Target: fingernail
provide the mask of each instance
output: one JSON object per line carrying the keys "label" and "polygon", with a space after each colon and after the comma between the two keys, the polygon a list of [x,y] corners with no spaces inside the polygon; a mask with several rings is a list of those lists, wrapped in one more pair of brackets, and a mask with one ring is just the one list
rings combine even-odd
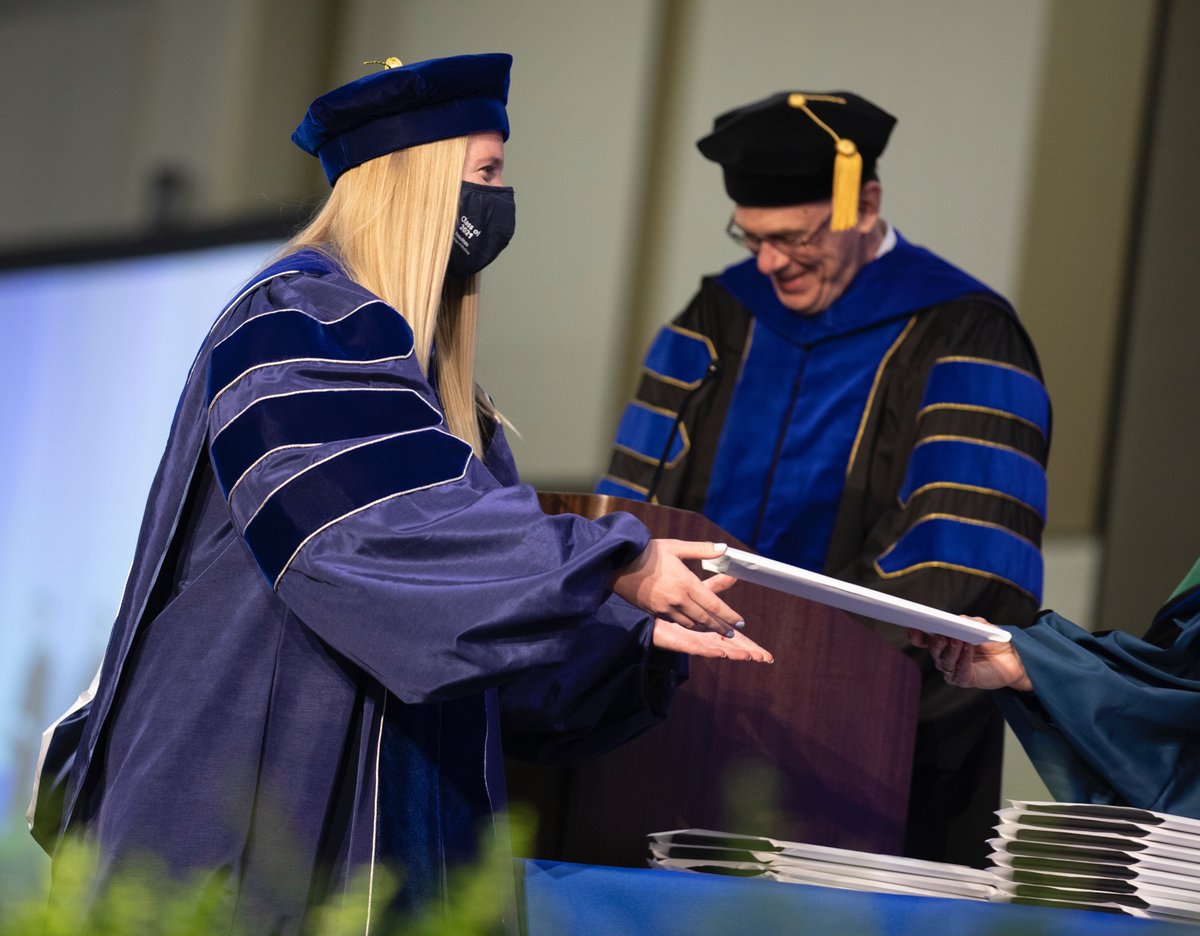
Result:
{"label": "fingernail", "polygon": [[726,632],[724,636],[728,639],[732,639],[735,635],[735,631],[731,630]]}
{"label": "fingernail", "polygon": [[735,622],[733,626],[738,629],[744,629],[746,623],[742,620],[738,620],[740,621]]}
{"label": "fingernail", "polygon": [[724,552],[727,548],[727,544],[723,543],[713,543],[712,545],[714,551]]}

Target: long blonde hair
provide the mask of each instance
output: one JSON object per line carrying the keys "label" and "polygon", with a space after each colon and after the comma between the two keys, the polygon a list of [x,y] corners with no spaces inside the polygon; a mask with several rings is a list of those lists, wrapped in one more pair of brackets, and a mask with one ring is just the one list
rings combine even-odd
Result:
{"label": "long blonde hair", "polygon": [[479,412],[494,418],[498,416],[475,383],[479,277],[446,277],[466,153],[467,137],[457,137],[416,146],[378,157],[344,172],[318,214],[283,247],[284,254],[303,248],[314,248],[335,259],[352,279],[400,311],[413,330],[417,360],[424,374],[429,375],[431,352],[436,345],[438,389],[449,430],[470,443],[477,455],[483,456]]}

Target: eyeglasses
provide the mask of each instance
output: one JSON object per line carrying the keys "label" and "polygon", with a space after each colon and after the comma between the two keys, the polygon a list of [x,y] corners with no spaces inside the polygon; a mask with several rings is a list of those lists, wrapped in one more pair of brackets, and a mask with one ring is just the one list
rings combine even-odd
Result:
{"label": "eyeglasses", "polygon": [[783,232],[762,236],[746,232],[737,225],[732,217],[727,225],[725,232],[733,241],[753,254],[758,254],[765,242],[782,253],[791,253],[814,245],[827,228],[832,218],[831,213],[810,233],[799,231]]}

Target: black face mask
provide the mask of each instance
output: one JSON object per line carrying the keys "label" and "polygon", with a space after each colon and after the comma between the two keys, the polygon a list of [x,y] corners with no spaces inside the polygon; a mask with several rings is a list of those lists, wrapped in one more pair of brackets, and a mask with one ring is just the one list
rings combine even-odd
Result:
{"label": "black face mask", "polygon": [[448,273],[458,276],[468,276],[478,272],[494,260],[507,245],[515,232],[515,202],[513,188],[484,185],[463,181],[460,193],[458,215],[448,267]]}

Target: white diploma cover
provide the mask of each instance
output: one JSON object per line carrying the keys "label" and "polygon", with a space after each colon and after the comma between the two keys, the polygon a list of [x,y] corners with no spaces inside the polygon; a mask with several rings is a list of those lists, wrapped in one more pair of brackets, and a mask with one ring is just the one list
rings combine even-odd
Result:
{"label": "white diploma cover", "polygon": [[731,575],[741,580],[771,588],[879,621],[961,640],[974,645],[990,642],[1008,642],[1011,636],[1000,628],[963,617],[909,600],[843,581],[741,550],[729,548],[723,556],[701,562],[704,569]]}

